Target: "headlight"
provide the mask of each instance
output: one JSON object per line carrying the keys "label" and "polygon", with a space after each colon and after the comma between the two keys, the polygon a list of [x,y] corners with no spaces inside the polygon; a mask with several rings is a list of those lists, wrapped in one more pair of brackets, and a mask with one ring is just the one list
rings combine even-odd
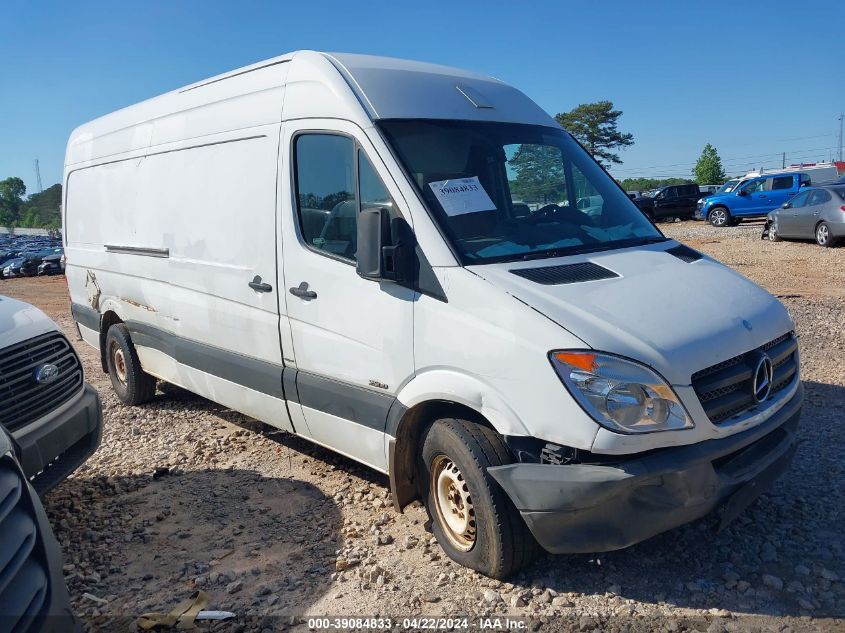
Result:
{"label": "headlight", "polygon": [[555,369],[565,385],[583,408],[599,423],[612,431],[629,434],[693,428],[694,424],[671,387],[655,372],[646,366],[614,356],[586,351],[553,351],[549,356]]}

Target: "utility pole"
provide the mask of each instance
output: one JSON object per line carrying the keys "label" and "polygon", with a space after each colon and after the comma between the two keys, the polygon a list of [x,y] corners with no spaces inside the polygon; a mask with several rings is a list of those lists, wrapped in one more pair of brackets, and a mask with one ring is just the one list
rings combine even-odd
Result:
{"label": "utility pole", "polygon": [[843,161],[843,119],[845,115],[841,113],[839,119],[840,126],[839,127],[839,144],[838,148],[839,162]]}
{"label": "utility pole", "polygon": [[782,154],[782,168],[785,168],[785,158],[786,154],[784,151]]}
{"label": "utility pole", "polygon": [[36,175],[37,185],[39,193],[43,192],[42,182],[40,172],[39,161],[36,157],[34,160],[34,168]]}

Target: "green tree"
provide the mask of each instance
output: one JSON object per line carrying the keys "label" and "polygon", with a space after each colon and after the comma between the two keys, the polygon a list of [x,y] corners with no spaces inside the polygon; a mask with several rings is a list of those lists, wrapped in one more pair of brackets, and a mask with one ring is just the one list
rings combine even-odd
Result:
{"label": "green tree", "polygon": [[10,177],[0,181],[0,225],[7,226],[12,226],[19,220],[24,196],[26,192],[26,187],[22,179],[15,177]]}
{"label": "green tree", "polygon": [[595,159],[606,167],[612,164],[618,164],[622,162],[618,155],[611,150],[631,146],[634,142],[633,134],[618,132],[618,119],[622,114],[622,110],[615,110],[613,102],[608,100],[594,103],[581,104],[569,112],[556,114],[556,121],[573,135],[592,154]]}
{"label": "green tree", "polygon": [[645,191],[671,185],[692,184],[693,180],[681,178],[667,178],[663,179],[645,178],[627,178],[620,181],[620,186],[627,191]]}
{"label": "green tree", "polygon": [[540,202],[557,202],[565,197],[565,181],[560,150],[552,146],[528,144],[523,144],[509,160],[508,165],[515,174],[515,179],[510,182],[511,195],[525,201]]}
{"label": "green tree", "polygon": [[20,226],[36,228],[53,228],[61,225],[62,185],[57,183],[41,192],[33,194],[22,204],[20,212],[21,217]]}
{"label": "green tree", "polygon": [[721,160],[716,150],[711,144],[707,143],[704,148],[693,170],[693,175],[696,182],[700,184],[717,184],[726,181],[726,175],[722,165]]}

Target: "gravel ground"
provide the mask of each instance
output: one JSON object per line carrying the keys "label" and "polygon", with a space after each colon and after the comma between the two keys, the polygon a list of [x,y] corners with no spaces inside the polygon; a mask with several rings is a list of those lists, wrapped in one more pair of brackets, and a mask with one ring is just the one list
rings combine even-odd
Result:
{"label": "gravel ground", "polygon": [[[712,516],[619,552],[598,555],[546,556],[509,582],[492,581],[448,561],[427,529],[425,512],[417,503],[400,515],[391,509],[386,478],[344,458],[179,389],[166,386],[149,405],[125,408],[117,400],[93,350],[77,342],[88,378],[104,399],[105,433],[101,448],[78,472],[48,495],[45,504],[65,554],[65,570],[75,609],[91,631],[134,630],[133,619],[146,611],[167,611],[198,587],[211,594],[211,608],[235,611],[236,621],[200,625],[202,630],[229,631],[306,630],[307,624],[292,616],[391,617],[400,628],[409,616],[470,616],[469,628],[478,628],[477,616],[519,617],[535,630],[702,631],[845,631],[845,563],[842,525],[845,490],[843,459],[845,408],[845,334],[845,248],[825,250],[808,243],[760,241],[760,223],[722,229],[686,222],[660,226],[667,233],[725,262],[781,297],[796,320],[802,348],[801,366],[806,392],[801,444],[792,469],[725,531],[716,534]],[[63,278],[11,280],[0,283],[0,292],[32,302],[46,311],[75,340]]]}

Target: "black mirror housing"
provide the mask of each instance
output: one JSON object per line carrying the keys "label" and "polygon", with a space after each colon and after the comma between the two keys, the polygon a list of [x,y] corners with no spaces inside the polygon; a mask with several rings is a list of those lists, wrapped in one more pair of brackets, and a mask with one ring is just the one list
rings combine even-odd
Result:
{"label": "black mirror housing", "polygon": [[356,270],[359,276],[376,281],[388,281],[408,284],[413,281],[413,267],[414,237],[411,228],[403,218],[391,218],[386,208],[362,210],[357,219],[357,257]]}

